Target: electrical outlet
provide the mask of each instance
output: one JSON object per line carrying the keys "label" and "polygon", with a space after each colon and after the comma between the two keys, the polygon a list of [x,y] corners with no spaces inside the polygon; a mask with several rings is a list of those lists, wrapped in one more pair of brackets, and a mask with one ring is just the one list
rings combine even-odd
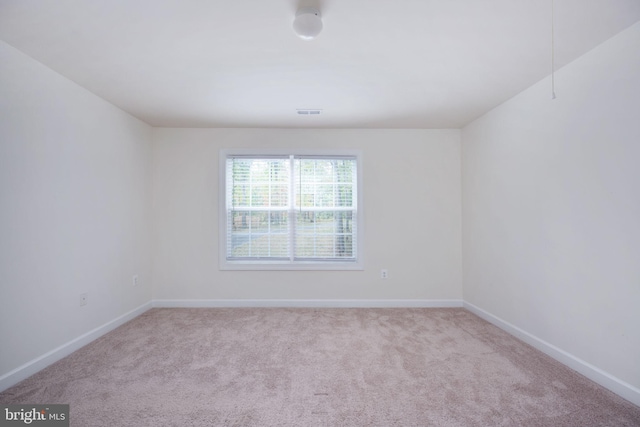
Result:
{"label": "electrical outlet", "polygon": [[382,269],[380,275],[381,279],[387,279],[388,277],[388,270],[386,269]]}
{"label": "electrical outlet", "polygon": [[83,306],[88,304],[88,293],[81,293],[80,296],[80,306]]}
{"label": "electrical outlet", "polygon": [[132,284],[133,286],[137,286],[139,283],[139,276],[137,275],[133,275],[132,280]]}

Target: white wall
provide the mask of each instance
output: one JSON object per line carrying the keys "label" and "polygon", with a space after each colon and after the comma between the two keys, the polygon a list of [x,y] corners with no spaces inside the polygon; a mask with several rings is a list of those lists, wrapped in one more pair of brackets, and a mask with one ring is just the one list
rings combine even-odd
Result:
{"label": "white wall", "polygon": [[[303,299],[358,300],[399,299],[420,300],[461,299],[460,172],[460,132],[456,130],[315,130],[271,129],[154,129],[153,192],[154,239],[153,268],[154,300],[231,300],[256,299],[296,300]],[[218,158],[220,148],[261,147],[353,148],[363,150],[365,225],[365,271],[218,271]],[[383,281],[379,276],[381,268],[389,269],[389,278]]]}
{"label": "white wall", "polygon": [[[0,41],[0,379],[7,379],[8,373],[148,302],[151,298],[150,254],[151,128]],[[79,295],[85,291],[89,296],[89,304],[80,308]],[[130,280],[135,272],[140,275],[141,284],[134,288]]]}
{"label": "white wall", "polygon": [[640,28],[639,22],[556,73],[557,100],[550,100],[550,79],[539,83],[463,128],[463,288],[466,301],[584,362],[626,384],[638,403],[640,379]]}

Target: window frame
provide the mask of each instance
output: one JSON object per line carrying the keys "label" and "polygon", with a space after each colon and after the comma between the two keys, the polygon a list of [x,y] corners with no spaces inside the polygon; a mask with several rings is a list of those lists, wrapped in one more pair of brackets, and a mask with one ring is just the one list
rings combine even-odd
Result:
{"label": "window frame", "polygon": [[[219,220],[219,270],[325,270],[363,270],[364,240],[363,185],[362,151],[350,149],[317,150],[309,149],[220,149],[219,154],[219,186],[218,190]],[[315,260],[311,261],[305,260],[227,260],[227,229],[226,182],[227,158],[235,156],[292,156],[351,156],[356,158],[356,186],[357,190],[356,207],[356,228],[355,232],[356,246],[356,257],[354,261]]]}

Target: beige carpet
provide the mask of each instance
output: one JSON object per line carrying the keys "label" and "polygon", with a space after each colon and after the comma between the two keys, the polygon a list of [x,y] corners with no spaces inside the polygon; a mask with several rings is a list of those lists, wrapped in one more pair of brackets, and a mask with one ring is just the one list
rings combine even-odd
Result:
{"label": "beige carpet", "polygon": [[242,308],[238,309],[153,309],[1,394],[0,403],[70,403],[71,426],[479,426],[640,426],[640,409],[463,309],[318,309]]}

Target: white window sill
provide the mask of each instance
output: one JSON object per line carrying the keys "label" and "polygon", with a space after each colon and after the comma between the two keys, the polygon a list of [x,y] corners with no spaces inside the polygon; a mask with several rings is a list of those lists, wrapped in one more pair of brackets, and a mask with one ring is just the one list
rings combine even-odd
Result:
{"label": "white window sill", "polygon": [[364,265],[360,262],[299,262],[293,263],[261,261],[221,261],[219,268],[221,270],[244,271],[351,271],[364,270]]}

